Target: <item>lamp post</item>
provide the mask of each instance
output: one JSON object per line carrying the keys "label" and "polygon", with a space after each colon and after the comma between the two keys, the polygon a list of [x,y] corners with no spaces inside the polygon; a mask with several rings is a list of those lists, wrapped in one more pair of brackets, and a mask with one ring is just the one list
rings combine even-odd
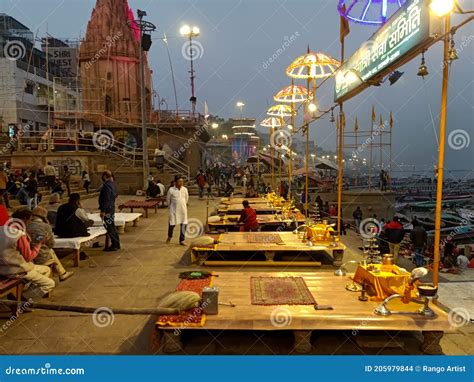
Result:
{"label": "lamp post", "polygon": [[239,102],[236,103],[236,105],[239,109],[240,107],[240,120],[244,119],[243,118],[243,108],[245,105],[245,103],[239,101]]}
{"label": "lamp post", "polygon": [[144,40],[143,39],[145,32],[151,32],[157,29],[155,25],[147,21],[143,20],[143,17],[148,16],[146,12],[141,10],[137,10],[138,19],[133,21],[131,27],[138,28],[140,32],[139,47],[140,84],[141,98],[141,117],[142,139],[142,157],[143,165],[142,163],[143,179],[143,188],[147,189],[147,178],[149,170],[148,147],[147,140],[146,98],[145,77],[144,54],[145,49],[143,45]]}
{"label": "lamp post", "polygon": [[200,33],[200,29],[195,26],[184,25],[180,29],[180,34],[185,37],[189,39],[190,66],[191,93],[191,97],[190,99],[192,106],[192,113],[194,117],[196,107],[196,103],[197,99],[195,96],[195,75],[193,59],[193,47],[192,42],[193,38],[198,37]]}

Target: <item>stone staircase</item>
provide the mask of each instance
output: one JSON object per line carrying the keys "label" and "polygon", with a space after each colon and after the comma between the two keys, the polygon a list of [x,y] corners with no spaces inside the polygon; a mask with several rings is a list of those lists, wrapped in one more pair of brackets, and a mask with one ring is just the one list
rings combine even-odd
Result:
{"label": "stone staircase", "polygon": [[[70,185],[71,189],[71,193],[77,193],[81,195],[81,200],[91,199],[99,197],[99,192],[92,190],[87,194],[86,190],[82,188],[82,182],[76,181],[72,181]],[[44,205],[48,204],[51,193],[47,187],[39,187],[38,191],[41,196],[41,201],[39,205],[45,206]],[[19,201],[15,199],[10,199],[10,206],[14,209],[20,208],[25,206],[21,205]],[[68,199],[67,192],[65,192],[61,199],[61,203],[65,203]]]}

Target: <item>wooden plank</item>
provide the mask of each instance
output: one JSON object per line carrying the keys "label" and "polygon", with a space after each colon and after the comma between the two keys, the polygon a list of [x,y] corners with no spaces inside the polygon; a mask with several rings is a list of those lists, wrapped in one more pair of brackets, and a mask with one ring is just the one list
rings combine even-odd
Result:
{"label": "wooden plank", "polygon": [[[219,315],[207,315],[206,323],[203,328],[209,330],[360,330],[435,331],[445,331],[453,329],[449,323],[447,314],[435,305],[430,305],[437,315],[434,319],[414,314],[410,315],[401,315],[395,314],[386,317],[378,316],[373,312],[378,302],[362,302],[358,300],[359,293],[350,292],[345,289],[345,285],[350,282],[349,277],[338,277],[330,273],[282,272],[263,273],[259,272],[239,272],[219,272],[219,277],[215,278],[213,285],[219,288],[219,301],[225,303],[231,301],[236,307],[219,306]],[[303,277],[319,305],[330,305],[335,309],[331,311],[316,311],[313,306],[260,306],[251,304],[250,289],[250,276],[285,277]],[[405,310],[416,311],[421,305],[413,304],[405,305],[397,301],[389,306],[393,310]],[[201,328],[186,327],[182,329],[194,330]],[[280,313],[281,322],[274,318]]]}

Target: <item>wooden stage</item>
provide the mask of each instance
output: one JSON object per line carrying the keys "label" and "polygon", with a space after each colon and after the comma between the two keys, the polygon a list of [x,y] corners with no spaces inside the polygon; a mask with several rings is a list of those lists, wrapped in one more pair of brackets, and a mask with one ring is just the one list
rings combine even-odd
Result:
{"label": "wooden stage", "polygon": [[[163,350],[168,353],[181,351],[180,333],[184,330],[252,330],[258,331],[292,330],[295,338],[294,351],[300,353],[309,353],[312,346],[310,340],[312,331],[322,330],[377,331],[413,331],[422,332],[424,339],[422,350],[430,355],[440,351],[439,342],[444,332],[455,329],[450,324],[446,313],[433,304],[429,305],[437,315],[433,319],[416,314],[393,314],[389,316],[379,316],[373,312],[379,303],[370,301],[362,302],[358,300],[359,293],[346,291],[345,287],[350,281],[349,277],[339,277],[329,273],[307,273],[279,272],[266,273],[238,271],[240,272],[219,272],[212,282],[219,290],[219,302],[225,304],[231,302],[236,306],[219,305],[219,313],[215,315],[207,315],[203,327],[165,327],[157,326],[158,331],[165,335]],[[303,277],[317,304],[331,306],[334,310],[315,310],[313,305],[276,305],[268,306],[251,304],[250,280],[252,276],[283,277]],[[421,305],[413,303],[405,305],[397,300],[389,303],[388,307],[394,311],[404,311],[415,312]],[[391,338],[387,335],[387,341]]]}
{"label": "wooden stage", "polygon": [[[215,265],[219,266],[236,265],[289,266],[321,266],[321,262],[313,260],[315,256],[320,256],[323,251],[325,260],[329,260],[334,259],[334,265],[340,265],[345,248],[343,244],[339,242],[333,247],[330,242],[321,242],[309,246],[300,239],[297,234],[290,232],[228,232],[219,235],[218,244],[202,248],[198,247],[191,247],[191,262],[203,265]],[[310,256],[313,261],[298,261],[297,257]],[[283,261],[278,258],[283,255],[292,257],[292,261]],[[258,260],[258,255],[263,256],[262,262]],[[259,240],[255,241],[249,240],[249,238]],[[276,242],[276,238],[280,239],[280,242]]]}
{"label": "wooden stage", "polygon": [[[296,222],[299,225],[304,224],[306,220],[303,214],[297,212],[293,214],[293,219],[280,219],[279,216],[273,215],[259,215],[257,218],[260,227],[267,230],[279,231],[282,230],[284,231],[296,229]],[[238,231],[243,224],[237,223],[241,215],[226,215],[217,222],[208,222],[208,227],[212,230]]]}
{"label": "wooden stage", "polygon": [[254,198],[234,197],[232,198],[224,198],[220,200],[221,205],[222,204],[242,204],[243,201],[246,200],[252,205],[255,204],[268,204],[270,201],[264,198],[258,197]]}

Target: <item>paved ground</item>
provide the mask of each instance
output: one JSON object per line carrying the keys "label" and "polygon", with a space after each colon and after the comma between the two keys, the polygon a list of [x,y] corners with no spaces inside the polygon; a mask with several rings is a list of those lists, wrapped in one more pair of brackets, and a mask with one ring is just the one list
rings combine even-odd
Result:
{"label": "paved ground", "polygon": [[[152,211],[149,219],[141,219],[139,227],[129,229],[122,237],[122,251],[110,254],[104,253],[99,249],[87,249],[90,260],[82,262],[74,277],[58,285],[50,299],[54,303],[120,308],[131,307],[144,308],[155,307],[160,296],[174,289],[178,282],[177,273],[191,268],[179,264],[185,248],[177,245],[177,237],[172,244],[166,245],[167,211],[161,208],[156,216]],[[148,354],[157,352],[152,334],[155,317],[115,315],[112,323],[106,319],[93,321],[90,315],[40,311],[23,314],[17,321],[0,320],[0,354]],[[287,354],[291,352],[292,336],[289,332],[270,333],[254,332],[237,333],[201,331],[185,337],[185,351],[189,354]],[[374,348],[359,347],[360,342],[373,343],[373,337],[368,341],[365,335],[348,331],[314,333],[312,340],[315,354],[419,354],[420,336],[412,333],[381,333],[377,340],[381,345]],[[447,354],[473,354],[474,332],[472,325],[461,328],[458,332],[445,335],[442,341],[443,351]],[[192,198],[189,210],[190,217],[205,221],[206,202]],[[359,242],[353,233],[344,239],[349,248],[345,260],[359,257],[357,249]],[[85,206],[92,210],[96,209],[96,201],[90,200]],[[333,272],[332,268],[318,270],[318,272]],[[239,270],[226,268],[218,273]],[[68,257],[65,263],[70,269],[71,261]],[[405,348],[396,347],[402,343]],[[258,268],[262,272],[268,269]]]}

